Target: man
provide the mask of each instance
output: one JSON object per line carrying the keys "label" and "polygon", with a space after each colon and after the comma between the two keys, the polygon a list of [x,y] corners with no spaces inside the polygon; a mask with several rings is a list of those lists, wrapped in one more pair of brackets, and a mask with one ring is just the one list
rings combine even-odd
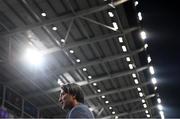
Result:
{"label": "man", "polygon": [[74,83],[70,83],[72,84],[67,84],[62,86],[61,89],[59,100],[60,104],[61,102],[62,108],[62,109],[66,109],[70,111],[69,112],[67,116],[68,119],[77,118],[89,118],[94,119],[93,113],[92,113],[86,105],[84,105],[84,96],[82,90],[80,86]]}

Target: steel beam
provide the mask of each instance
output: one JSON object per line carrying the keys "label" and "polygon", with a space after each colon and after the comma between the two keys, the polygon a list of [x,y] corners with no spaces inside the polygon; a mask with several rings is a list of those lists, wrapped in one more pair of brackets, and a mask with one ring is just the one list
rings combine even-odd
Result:
{"label": "steel beam", "polygon": [[[128,100],[114,103],[106,105],[105,104],[105,108],[107,108],[111,106],[112,107],[116,106],[125,105],[131,103],[137,102],[142,100],[142,98],[136,98],[134,99]],[[85,96],[85,100],[88,100],[94,98],[99,97],[103,95],[107,95],[115,93],[121,93],[121,92],[134,89],[135,88],[130,88],[126,90],[125,89],[123,90],[120,89],[112,91],[108,91],[107,90],[108,94],[103,94],[97,95],[97,94],[86,97]],[[45,109],[56,107],[58,105],[52,104],[51,105],[47,105],[38,107],[40,110]],[[147,95],[147,96],[143,98],[145,99],[149,99],[155,97],[155,94],[150,94],[152,95]],[[140,86],[144,86],[146,85],[142,85]],[[90,97],[92,98],[89,98]]]}
{"label": "steel beam", "polygon": [[[143,100],[140,98],[137,98],[129,100],[119,102],[106,105],[105,104],[105,108],[107,108],[111,106],[111,107],[125,105],[131,103],[137,102]],[[37,108],[42,109],[52,108],[58,105],[51,104],[53,105],[48,105],[40,107]],[[147,95],[147,96],[143,98],[145,99],[150,99],[156,96],[154,95],[156,94],[152,94],[151,95]],[[87,98],[84,99],[87,100]]]}
{"label": "steel beam", "polygon": [[79,64],[72,66],[67,67],[62,70],[61,73],[62,73],[78,69],[89,66],[97,64],[104,63],[106,62],[115,60],[124,58],[128,56],[132,56],[141,52],[144,51],[144,48],[140,48],[140,49],[135,50],[129,53],[120,54],[118,55],[110,56],[105,58],[99,59],[92,61],[84,63]]}
{"label": "steel beam", "polygon": [[145,110],[151,110],[156,108],[156,106],[151,106],[153,107],[146,108],[146,109],[134,110],[130,112],[125,112],[113,115],[105,116],[107,117],[103,117],[100,119],[111,119],[116,116],[120,117],[128,115],[131,115],[136,113],[145,112]]}
{"label": "steel beam", "polygon": [[147,82],[139,85],[131,86],[123,88],[119,88],[114,90],[108,91],[101,93],[99,93],[95,95],[91,95],[86,97],[86,99],[90,99],[102,96],[103,95],[108,95],[116,93],[124,92],[135,89],[139,87],[142,87],[147,85],[151,83],[152,82]]}
{"label": "steel beam", "polygon": [[[56,75],[58,72],[58,74],[63,73],[77,69],[84,67],[85,67],[98,64],[100,63],[104,63],[110,61],[119,59],[124,58],[128,56],[131,56],[139,53],[145,50],[143,49],[145,48],[141,48],[139,49],[138,49],[129,53],[120,54],[118,55],[110,56],[105,58],[99,59],[92,61],[84,63],[78,64],[76,64],[72,66],[67,67],[63,69],[57,70],[59,71],[55,71]],[[10,85],[11,85],[15,83],[19,82],[21,81],[11,81],[5,84]],[[80,86],[81,85],[84,85],[85,82],[86,85],[87,81],[84,82],[78,82]]]}
{"label": "steel beam", "polygon": [[129,0],[118,0],[109,4],[98,6],[87,9],[86,9],[79,11],[76,12],[76,15],[75,15],[72,13],[71,13],[65,15],[50,19],[51,20],[46,20],[42,22],[35,23],[30,25],[28,25],[18,28],[11,30],[6,33],[1,33],[0,35],[3,36],[7,36],[12,35],[17,33],[22,32],[29,30],[30,30],[44,26],[59,22],[61,22],[71,20],[77,18],[81,16],[83,16],[91,14],[102,11],[108,9],[113,8],[111,7],[112,5],[117,6],[124,3],[125,2]]}
{"label": "steel beam", "polygon": [[[139,72],[140,72],[147,69],[149,66],[145,66],[131,70],[121,72],[110,75],[111,76],[107,75],[102,77],[96,78],[92,80],[88,81],[82,81],[74,82],[80,85],[81,86],[82,86],[94,83],[94,82],[98,82],[111,79],[120,77],[125,76],[131,74],[136,71]],[[45,91],[47,93],[52,93],[60,91],[61,88],[58,86],[58,87],[50,89]],[[30,95],[25,96],[28,98],[31,98],[35,96],[39,96],[43,94],[41,93],[33,93]]]}
{"label": "steel beam", "polygon": [[114,27],[103,24],[92,19],[85,17],[79,17],[81,18],[95,24],[99,25],[103,27],[114,31],[118,31],[119,30],[115,30]]}
{"label": "steel beam", "polygon": [[74,19],[73,19],[70,24],[66,34],[64,39],[66,44],[67,41],[68,36],[69,38],[69,34],[71,30],[73,25]]}
{"label": "steel beam", "polygon": [[[107,107],[111,107],[109,106],[113,107],[119,105],[117,106],[121,105],[125,105],[130,103],[137,102],[142,100],[142,98],[135,98],[137,99],[133,99],[120,102],[116,103],[108,104]],[[149,99],[155,97],[155,94],[150,94],[152,95],[147,95],[147,96],[143,98],[145,99]]]}
{"label": "steel beam", "polygon": [[[64,45],[66,46],[61,47],[57,47],[51,48],[42,52],[45,56],[46,55],[56,52],[64,50],[67,50],[72,48],[81,46],[89,44],[93,44],[94,43],[103,41],[109,39],[120,36],[124,35],[123,34],[116,32],[112,33],[111,33],[99,36],[92,38],[85,39],[81,41],[74,42],[69,44]],[[124,30],[124,34],[127,34],[140,28],[138,27],[132,27]]]}

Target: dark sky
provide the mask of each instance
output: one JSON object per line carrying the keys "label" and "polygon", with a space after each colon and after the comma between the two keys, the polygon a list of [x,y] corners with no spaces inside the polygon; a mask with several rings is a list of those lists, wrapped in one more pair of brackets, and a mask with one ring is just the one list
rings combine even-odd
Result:
{"label": "dark sky", "polygon": [[179,36],[180,34],[180,10],[178,10],[179,4],[172,1],[149,0],[148,0],[142,0],[138,2],[141,7],[142,12],[143,16],[143,27],[144,27],[146,31],[148,36],[147,40],[148,40],[150,52],[152,60],[156,73],[155,75],[158,81],[159,91],[159,93],[161,97],[162,103],[165,109],[164,111],[165,117],[180,117],[180,67],[179,69],[180,63],[180,40]]}

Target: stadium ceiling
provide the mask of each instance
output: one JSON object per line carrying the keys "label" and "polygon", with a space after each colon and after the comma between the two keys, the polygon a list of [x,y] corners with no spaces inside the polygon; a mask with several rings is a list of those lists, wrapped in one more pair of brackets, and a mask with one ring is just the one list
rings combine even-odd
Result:
{"label": "stadium ceiling", "polygon": [[[65,117],[66,113],[59,106],[58,100],[60,85],[72,82],[78,83],[83,89],[85,96],[87,105],[92,109],[96,117],[105,118],[119,117],[134,118],[147,117],[147,114],[153,117],[157,117],[158,113],[155,100],[157,96],[153,85],[150,80],[151,76],[149,70],[150,65],[147,60],[147,47],[144,47],[145,43],[139,36],[139,33],[142,29],[141,25],[137,18],[137,12],[133,0],[46,0],[0,0],[0,55],[0,75],[2,85],[16,92],[35,106],[39,112],[39,117]],[[43,63],[38,65],[34,64],[30,64],[24,61],[23,57],[27,48],[33,48],[40,52],[43,59]],[[39,56],[31,56],[28,60],[34,60]]]}

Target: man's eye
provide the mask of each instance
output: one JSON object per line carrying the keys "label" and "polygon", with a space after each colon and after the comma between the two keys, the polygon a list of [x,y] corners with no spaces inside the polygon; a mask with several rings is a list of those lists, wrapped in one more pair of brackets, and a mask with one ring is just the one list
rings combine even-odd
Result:
{"label": "man's eye", "polygon": [[64,92],[60,94],[62,95],[66,94],[64,93]]}

